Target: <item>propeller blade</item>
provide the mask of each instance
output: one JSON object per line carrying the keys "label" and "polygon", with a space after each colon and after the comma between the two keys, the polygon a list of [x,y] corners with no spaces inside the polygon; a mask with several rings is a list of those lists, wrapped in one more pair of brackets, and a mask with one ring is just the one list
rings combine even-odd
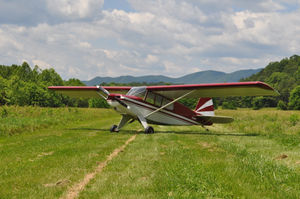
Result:
{"label": "propeller blade", "polygon": [[106,98],[110,95],[109,91],[108,91],[99,85],[97,87],[99,90],[99,95],[105,99],[108,99]]}
{"label": "propeller blade", "polygon": [[127,108],[128,108],[127,104],[126,104],[119,99],[118,98],[114,98],[114,100],[118,101],[121,105]]}

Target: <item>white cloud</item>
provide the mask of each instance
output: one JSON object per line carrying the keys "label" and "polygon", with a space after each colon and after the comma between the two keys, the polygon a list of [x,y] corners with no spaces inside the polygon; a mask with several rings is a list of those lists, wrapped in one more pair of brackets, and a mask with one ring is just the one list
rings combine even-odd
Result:
{"label": "white cloud", "polygon": [[180,66],[172,62],[168,61],[164,61],[164,64],[163,62],[165,69],[166,73],[173,74],[177,74],[175,75],[179,76],[177,75],[182,76],[185,74],[182,69],[183,69],[182,66]]}
{"label": "white cloud", "polygon": [[154,55],[148,54],[145,60],[146,63],[149,64],[153,64],[158,62],[159,60],[159,58],[158,57]]}
{"label": "white cloud", "polygon": [[[18,18],[13,19],[0,15],[0,58],[1,64],[18,64],[24,60],[28,60],[32,65],[36,64],[46,68],[53,67],[65,78],[75,77],[82,79],[89,79],[97,75],[104,76],[159,74],[174,76],[184,75],[199,70],[219,70],[227,72],[242,69],[263,67],[269,62],[298,53],[300,49],[300,28],[296,25],[300,23],[300,11],[291,10],[291,5],[299,6],[299,2],[292,0],[288,1],[276,0],[263,1],[255,0],[250,2],[235,0],[216,1],[156,0],[127,0],[135,11],[127,12],[123,10],[101,10],[104,0],[66,0],[38,1],[36,20],[26,11],[32,11],[33,4],[22,1],[23,11]],[[17,4],[4,2],[5,8],[9,10]],[[31,23],[19,21],[23,17]]]}
{"label": "white cloud", "polygon": [[48,8],[51,13],[56,14],[67,17],[74,18],[83,18],[90,17],[96,14],[96,15],[100,13],[102,7],[104,2],[104,0],[47,0],[47,4]]}
{"label": "white cloud", "polygon": [[[31,61],[34,65],[38,65],[41,69],[48,69],[52,67],[52,66],[44,61],[40,60],[34,59]],[[28,60],[24,60],[24,61],[29,62]]]}

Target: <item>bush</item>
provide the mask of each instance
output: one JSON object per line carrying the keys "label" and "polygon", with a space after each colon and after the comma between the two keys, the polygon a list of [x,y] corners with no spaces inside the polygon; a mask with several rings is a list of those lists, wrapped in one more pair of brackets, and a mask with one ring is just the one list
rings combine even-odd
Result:
{"label": "bush", "polygon": [[233,102],[229,101],[230,102],[223,102],[222,105],[222,109],[227,109],[236,110],[237,108]]}
{"label": "bush", "polygon": [[300,86],[295,87],[290,93],[289,102],[288,104],[289,108],[289,109],[298,110],[300,110]]}
{"label": "bush", "polygon": [[280,110],[287,110],[287,105],[281,100],[280,100],[277,105],[277,108]]}
{"label": "bush", "polygon": [[290,115],[290,116],[289,120],[292,126],[295,126],[299,121],[299,116],[295,114],[294,114]]}
{"label": "bush", "polygon": [[264,108],[264,98],[262,97],[255,97],[252,102],[252,106],[253,110],[258,110],[262,108],[263,106]]}
{"label": "bush", "polygon": [[104,99],[96,98],[92,98],[90,99],[89,99],[88,103],[90,108],[108,108],[109,106],[105,100]]}
{"label": "bush", "polygon": [[2,108],[0,116],[1,114],[1,118],[6,118],[8,116],[8,112],[7,108],[3,107]]}

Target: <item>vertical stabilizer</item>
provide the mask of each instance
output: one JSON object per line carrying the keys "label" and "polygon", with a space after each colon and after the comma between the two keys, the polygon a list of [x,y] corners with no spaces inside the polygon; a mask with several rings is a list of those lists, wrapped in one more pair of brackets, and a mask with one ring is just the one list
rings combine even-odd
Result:
{"label": "vertical stabilizer", "polygon": [[215,115],[214,112],[213,100],[210,98],[199,98],[198,104],[197,105],[195,109],[195,111],[197,114],[198,115],[209,116],[213,116]]}

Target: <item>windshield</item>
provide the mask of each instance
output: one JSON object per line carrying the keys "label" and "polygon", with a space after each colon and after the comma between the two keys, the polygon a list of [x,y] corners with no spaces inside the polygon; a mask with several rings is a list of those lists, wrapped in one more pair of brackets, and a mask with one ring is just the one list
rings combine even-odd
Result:
{"label": "windshield", "polygon": [[126,95],[130,96],[134,96],[142,98],[144,98],[146,91],[146,86],[143,86],[139,87],[132,87],[128,92]]}

